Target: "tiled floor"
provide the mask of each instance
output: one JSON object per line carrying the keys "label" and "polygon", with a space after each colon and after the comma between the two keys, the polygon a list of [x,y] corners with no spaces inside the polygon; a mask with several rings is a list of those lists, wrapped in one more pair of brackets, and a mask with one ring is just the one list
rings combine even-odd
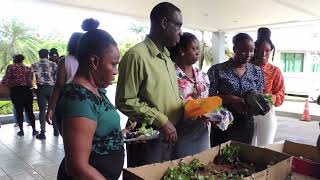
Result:
{"label": "tiled floor", "polygon": [[[64,155],[62,137],[53,137],[53,131],[52,126],[47,126],[46,140],[39,140],[32,136],[32,132],[31,127],[25,126],[25,136],[21,137],[16,135],[18,128],[13,126],[13,124],[2,125],[0,129],[0,180],[12,179],[17,180],[50,179],[56,179],[56,177],[59,165]],[[283,141],[285,139],[306,144],[315,145],[320,132],[319,127],[319,122],[314,121],[312,122],[305,122],[290,118],[278,117],[278,127],[275,139],[275,141]],[[122,126],[125,122],[123,119],[123,121]],[[126,164],[124,164],[125,168]]]}
{"label": "tiled floor", "polygon": [[302,121],[291,118],[282,117],[278,117],[278,124],[275,139],[275,141],[279,141],[288,140],[299,143],[307,144],[315,146],[320,134],[319,122],[320,118],[318,121],[309,121],[311,122]]}
{"label": "tiled floor", "polygon": [[17,136],[16,133],[19,128],[14,128],[12,123],[7,125],[3,125],[0,129],[0,180],[10,179],[17,180],[45,179],[52,180],[56,179],[56,177],[59,165],[64,155],[62,138],[53,136],[53,131],[51,126],[47,127],[46,140],[39,140],[32,136],[32,131],[31,127],[24,126],[25,135],[21,137]]}

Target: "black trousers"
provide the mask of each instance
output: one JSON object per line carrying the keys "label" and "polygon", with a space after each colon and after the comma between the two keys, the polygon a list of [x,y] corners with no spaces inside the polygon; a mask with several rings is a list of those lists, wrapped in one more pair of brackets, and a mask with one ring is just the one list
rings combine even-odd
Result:
{"label": "black trousers", "polygon": [[[164,135],[160,132],[159,138],[152,140],[148,140],[147,142],[143,143],[127,143],[126,145],[127,157],[127,166],[130,167],[134,167],[143,166],[143,165],[155,163],[167,161],[174,159],[175,155],[174,153],[175,148],[175,144],[170,144],[164,141]],[[141,127],[141,123],[138,122],[136,129]],[[150,125],[146,128],[152,127],[153,129],[157,129],[157,127]],[[129,126],[130,123],[129,120],[126,126]]]}
{"label": "black trousers", "polygon": [[19,125],[20,130],[23,130],[23,111],[25,110],[27,117],[28,117],[32,127],[35,131],[35,117],[33,111],[33,97],[32,90],[29,88],[31,87],[23,86],[18,86],[14,87],[11,87],[10,90],[10,97],[14,106],[16,110],[17,116],[17,121]]}
{"label": "black trousers", "polygon": [[225,142],[232,140],[248,144],[251,144],[254,133],[254,121],[253,116],[249,115],[238,115],[234,113],[234,120],[233,124],[229,126],[229,127],[226,131],[222,131],[212,124],[211,129],[210,137],[211,147],[213,147]]}
{"label": "black trousers", "polygon": [[[118,152],[114,152],[107,155],[103,155],[91,154],[89,158],[89,164],[99,171],[106,179],[111,180],[118,180],[121,174],[123,168],[124,160],[124,151],[120,151]],[[65,164],[65,158],[64,158],[61,163],[59,167],[57,178],[57,180],[76,180],[73,177],[68,175],[66,171]]]}

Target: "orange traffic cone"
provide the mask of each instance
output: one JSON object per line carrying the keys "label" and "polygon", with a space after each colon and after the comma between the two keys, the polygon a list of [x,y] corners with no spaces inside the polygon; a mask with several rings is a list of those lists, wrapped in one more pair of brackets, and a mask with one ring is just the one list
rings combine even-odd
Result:
{"label": "orange traffic cone", "polygon": [[304,109],[301,119],[303,121],[310,121],[311,118],[310,117],[309,108],[308,104],[308,100],[306,100],[305,103]]}

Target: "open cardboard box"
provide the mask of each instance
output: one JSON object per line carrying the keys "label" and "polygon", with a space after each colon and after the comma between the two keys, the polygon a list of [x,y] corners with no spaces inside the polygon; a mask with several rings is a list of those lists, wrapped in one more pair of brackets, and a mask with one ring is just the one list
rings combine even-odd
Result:
{"label": "open cardboard box", "polygon": [[286,153],[290,155],[294,156],[292,162],[292,171],[300,174],[309,176],[317,178],[320,178],[320,149],[314,146],[286,141],[284,143],[267,145],[266,148],[280,152]]}
{"label": "open cardboard box", "polygon": [[143,179],[148,180],[159,180],[162,178],[169,167],[178,166],[178,164],[181,160],[186,163],[190,162],[195,158],[199,159],[201,163],[205,165],[213,161],[215,157],[219,154],[219,150],[225,146],[229,144],[234,145],[240,147],[240,158],[246,161],[255,163],[260,164],[268,164],[272,161],[275,165],[270,166],[266,169],[256,173],[249,177],[244,178],[248,180],[250,179],[261,180],[265,179],[272,180],[282,180],[286,179],[290,176],[291,168],[291,163],[292,157],[289,155],[264,148],[256,147],[234,141],[230,141],[217,146],[210,149],[197,154],[180,159],[171,161],[167,161],[162,163],[158,163],[137,167],[124,169],[123,174],[123,180],[139,180]]}

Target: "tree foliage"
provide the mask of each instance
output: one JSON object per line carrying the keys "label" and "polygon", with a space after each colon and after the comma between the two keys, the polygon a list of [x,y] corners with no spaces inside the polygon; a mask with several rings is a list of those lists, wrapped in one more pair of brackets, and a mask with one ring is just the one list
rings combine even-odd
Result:
{"label": "tree foliage", "polygon": [[212,47],[207,45],[205,42],[201,41],[200,44],[200,51],[199,68],[202,69],[204,65],[204,64],[208,66],[211,66],[213,63],[213,49]]}
{"label": "tree foliage", "polygon": [[10,20],[12,21],[4,21],[0,26],[0,59],[1,57],[0,66],[0,72],[4,70],[4,69],[11,61],[14,54],[19,53],[23,54],[26,58],[26,62],[33,62],[37,57],[37,52],[38,48],[37,46],[40,42],[39,34],[38,36],[34,31],[34,30],[22,23],[15,19]]}
{"label": "tree foliage", "polygon": [[66,43],[61,36],[57,34],[45,37],[42,37],[37,33],[36,29],[34,29],[21,22],[16,19],[10,19],[12,20],[3,21],[0,25],[0,73],[3,73],[8,64],[12,62],[13,55],[19,53],[25,56],[24,64],[30,64],[38,60],[38,51],[43,48],[49,49],[54,47],[58,49],[60,55],[65,54],[66,50]]}
{"label": "tree foliage", "polygon": [[137,42],[138,41],[129,40],[128,40],[121,42],[119,45],[120,57],[122,58],[128,49],[135,45]]}
{"label": "tree foliage", "polygon": [[148,27],[141,24],[135,24],[133,23],[129,28],[129,30],[135,34],[136,36],[136,40],[141,41],[144,39],[147,33],[147,31]]}
{"label": "tree foliage", "polygon": [[42,48],[47,49],[55,48],[57,49],[60,56],[62,55],[66,55],[67,53],[67,42],[62,38],[60,34],[54,34],[46,37],[42,37],[41,39],[41,43],[37,46],[42,49]]}

